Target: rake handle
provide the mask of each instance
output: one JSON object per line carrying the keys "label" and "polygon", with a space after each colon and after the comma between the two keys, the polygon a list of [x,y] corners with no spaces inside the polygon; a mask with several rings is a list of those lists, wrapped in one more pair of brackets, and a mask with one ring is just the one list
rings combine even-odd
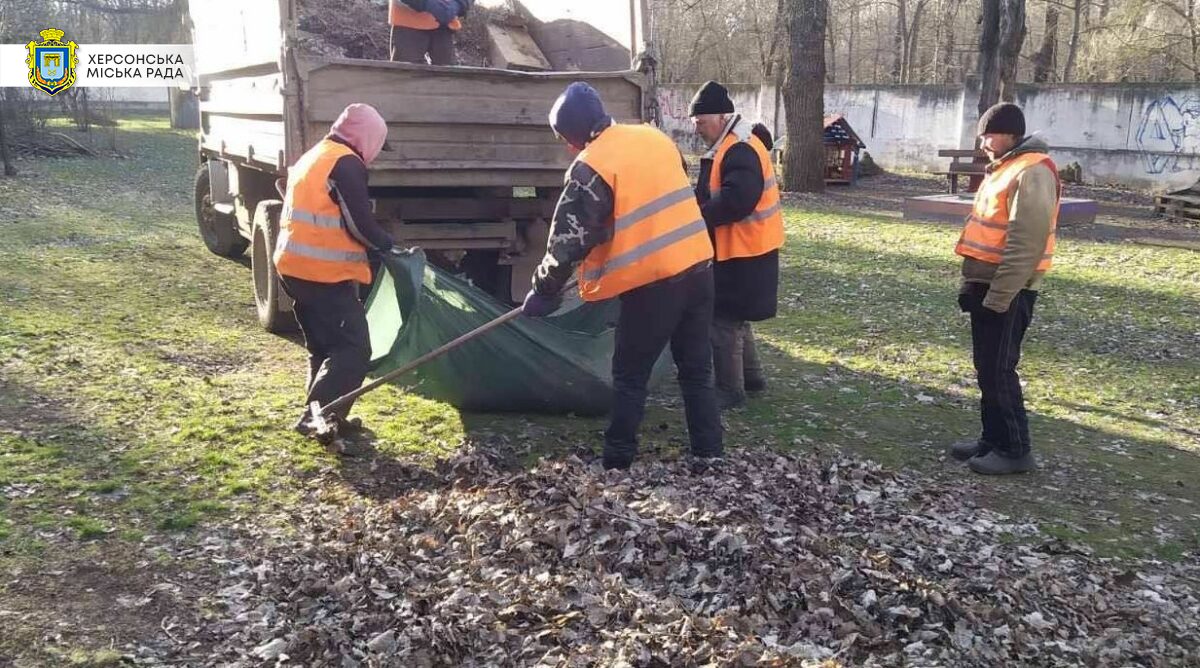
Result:
{"label": "rake handle", "polygon": [[404,365],[345,395],[333,401],[321,408],[321,416],[327,416],[334,410],[351,402],[366,393],[454,349],[459,346],[503,325],[521,315],[522,307],[516,307],[510,311],[476,328]]}

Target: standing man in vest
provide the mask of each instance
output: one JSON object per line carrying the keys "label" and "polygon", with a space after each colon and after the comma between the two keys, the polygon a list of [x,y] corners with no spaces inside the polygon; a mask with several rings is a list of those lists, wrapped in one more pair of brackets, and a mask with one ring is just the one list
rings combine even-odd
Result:
{"label": "standing man in vest", "polygon": [[709,333],[713,309],[712,246],[675,144],[659,130],[647,125],[614,124],[595,89],[576,81],[557,99],[549,115],[552,128],[578,155],[566,174],[565,186],[555,212],[546,253],[532,280],[533,286],[524,303],[524,314],[535,317],[552,314],[561,303],[561,293],[578,264],[580,294],[586,301],[621,299],[612,367],[614,398],[610,424],[605,434],[603,465],[609,469],[627,469],[635,458],[651,369],[669,343],[677,367],[692,455],[704,459],[722,455],[722,430],[714,391]]}
{"label": "standing man in vest", "polygon": [[[370,344],[365,313],[358,296],[358,285],[372,282],[367,250],[390,252],[393,239],[373,219],[368,191],[368,165],[379,155],[387,137],[387,124],[377,111],[367,104],[350,104],[333,124],[332,131],[289,168],[285,202],[273,258],[285,291],[295,300],[294,313],[303,333],[309,356],[306,408],[294,428],[302,434],[313,434],[308,406],[314,401],[324,406],[361,385],[367,373],[370,359]],[[360,425],[345,419],[351,407],[346,405],[334,418],[342,435]]]}
{"label": "standing man in vest", "polygon": [[975,198],[974,207],[954,252],[963,257],[959,306],[970,315],[974,364],[981,393],[982,432],[979,438],[953,445],[951,453],[979,474],[1019,474],[1035,468],[1025,407],[1017,370],[1023,338],[1032,318],[1038,287],[1051,264],[1061,188],[1056,167],[1047,154],[1047,145],[1039,139],[1025,136],[1025,119],[1019,106],[1001,102],[985,112],[977,125],[982,147],[992,161]]}
{"label": "standing man in vest", "polygon": [[718,397],[722,409],[743,404],[748,393],[755,394],[765,391],[766,383],[750,323],[776,316],[779,273],[779,250],[785,238],[779,191],[769,151],[771,138],[765,127],[755,126],[736,113],[726,88],[713,81],[704,84],[692,100],[690,112],[697,132],[710,147],[702,159],[695,192],[715,247],[715,303],[712,340]]}
{"label": "standing man in vest", "polygon": [[389,6],[390,42],[390,60],[395,61],[425,64],[427,54],[432,65],[456,65],[454,34],[462,28],[460,17],[465,16],[475,0],[390,0]]}

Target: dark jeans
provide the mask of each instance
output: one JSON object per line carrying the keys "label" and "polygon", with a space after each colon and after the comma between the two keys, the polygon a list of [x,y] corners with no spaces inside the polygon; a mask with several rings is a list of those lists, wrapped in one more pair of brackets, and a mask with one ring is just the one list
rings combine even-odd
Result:
{"label": "dark jeans", "polygon": [[[307,381],[306,411],[312,400],[324,406],[343,395],[360,387],[368,372],[370,359],[370,343],[365,311],[358,297],[358,284],[352,280],[334,284],[320,283],[284,276],[280,278],[285,290],[295,301],[294,313],[304,336],[305,346],[309,353],[309,367]],[[351,404],[336,410],[336,416],[344,418],[350,412]]]}
{"label": "dark jeans", "polygon": [[648,381],[655,363],[669,342],[678,373],[678,380],[685,405],[686,418],[692,453],[699,456],[719,456],[722,451],[722,433],[714,386],[710,334],[714,297],[712,271],[710,266],[691,268],[677,276],[647,285],[622,295],[612,367],[614,398],[611,421],[605,435],[604,462],[606,466],[624,467],[631,463],[637,452],[637,433],[644,414]]}
{"label": "dark jeans", "polygon": [[959,295],[960,307],[971,315],[973,359],[982,396],[981,401],[982,434],[980,440],[984,451],[993,450],[1006,457],[1015,458],[1022,457],[1030,452],[1031,444],[1028,421],[1018,374],[1016,370],[1020,359],[1022,340],[1032,320],[1037,291],[1022,290],[1014,299],[1008,311],[1000,314],[984,308],[982,302],[987,290],[987,284],[969,285],[967,291]]}
{"label": "dark jeans", "polygon": [[454,31],[442,26],[433,30],[423,30],[397,26],[391,26],[389,54],[392,61],[426,64],[426,56],[427,52],[432,65],[456,65],[456,56],[454,42]]}

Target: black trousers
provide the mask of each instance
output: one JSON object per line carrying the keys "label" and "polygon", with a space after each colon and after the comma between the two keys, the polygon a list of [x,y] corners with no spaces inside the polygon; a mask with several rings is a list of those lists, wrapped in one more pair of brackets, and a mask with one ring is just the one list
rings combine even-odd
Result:
{"label": "black trousers", "polygon": [[455,65],[457,60],[454,42],[454,31],[442,26],[433,30],[424,30],[391,25],[389,50],[391,61],[426,64],[426,54],[428,53],[431,65]]}
{"label": "black trousers", "polygon": [[606,466],[628,466],[637,453],[637,433],[643,418],[649,377],[664,348],[669,344],[677,367],[692,452],[699,456],[716,456],[722,453],[722,433],[714,386],[710,332],[713,311],[714,293],[711,265],[693,267],[677,276],[644,286],[622,295],[612,367],[614,398],[610,424],[605,435],[604,461]]}
{"label": "black trousers", "polygon": [[[322,406],[361,386],[369,370],[370,354],[370,343],[365,311],[358,294],[358,284],[353,281],[329,284],[282,276],[283,289],[295,300],[294,313],[303,334],[309,357],[307,384],[306,410],[312,401],[317,401]],[[336,415],[343,418],[350,412],[351,404],[336,410]]]}
{"label": "black trousers", "polygon": [[1022,457],[1030,452],[1031,440],[1020,380],[1017,371],[1023,339],[1032,320],[1037,291],[1023,290],[1016,296],[1007,312],[999,314],[984,308],[982,302],[987,290],[987,284],[970,285],[959,297],[960,307],[970,314],[974,364],[981,393],[981,411],[982,433],[980,441],[984,451],[993,450],[1004,456],[1013,458]]}

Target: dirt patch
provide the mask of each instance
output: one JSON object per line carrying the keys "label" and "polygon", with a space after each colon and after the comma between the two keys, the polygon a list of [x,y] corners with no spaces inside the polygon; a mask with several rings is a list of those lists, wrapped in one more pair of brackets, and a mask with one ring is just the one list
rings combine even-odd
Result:
{"label": "dirt patch", "polygon": [[0,641],[0,665],[61,665],[69,656],[107,651],[144,659],[159,657],[175,652],[200,615],[186,603],[195,600],[215,583],[215,574],[201,562],[170,563],[170,554],[178,550],[170,544],[147,550],[118,541],[95,542],[84,549],[73,543],[50,544],[37,564],[13,565],[0,572],[0,622],[5,630]]}

